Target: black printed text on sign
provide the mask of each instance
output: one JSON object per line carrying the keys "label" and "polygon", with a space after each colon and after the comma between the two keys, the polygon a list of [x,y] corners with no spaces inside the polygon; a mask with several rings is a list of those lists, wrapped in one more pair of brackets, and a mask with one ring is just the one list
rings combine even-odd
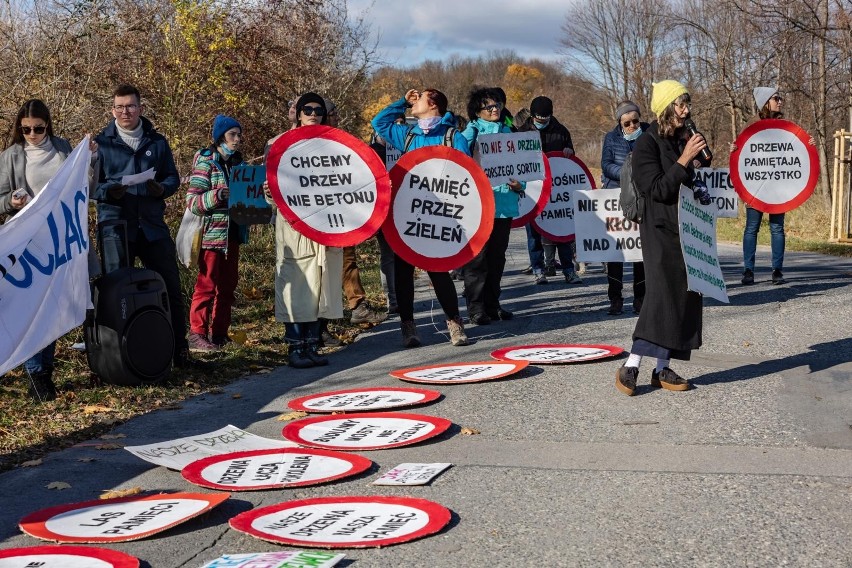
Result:
{"label": "black printed text on sign", "polygon": [[737,148],[730,156],[730,172],[733,184],[741,200],[761,212],[774,214],[787,212],[801,205],[811,196],[819,179],[819,162],[816,148],[809,143],[810,137],[803,129],[794,123],[785,120],[765,119],[750,125],[735,140]]}
{"label": "black printed text on sign", "polygon": [[340,247],[357,245],[373,235],[386,218],[390,197],[390,184],[384,164],[370,147],[355,137],[341,130],[325,126],[303,126],[287,132],[278,138],[271,147],[268,158],[267,178],[273,198],[281,214],[298,232],[323,245]]}
{"label": "black printed text on sign", "polygon": [[181,472],[183,477],[194,484],[213,489],[233,491],[264,490],[320,484],[359,474],[373,465],[370,460],[357,455],[316,449],[290,448],[280,449],[247,451],[208,457],[188,465]]}
{"label": "black printed text on sign", "polygon": [[229,498],[228,493],[197,494],[191,493],[145,495],[84,502],[47,508],[26,516],[19,523],[21,530],[29,535],[43,540],[72,543],[105,543],[138,540],[166,530],[195,517],[213,508]]}
{"label": "black printed text on sign", "polygon": [[422,404],[437,400],[442,394],[437,391],[420,389],[385,387],[351,389],[318,393],[295,399],[288,402],[288,406],[294,410],[312,413],[351,412],[361,412],[375,410],[385,410]]}
{"label": "black printed text on sign", "polygon": [[0,550],[0,568],[139,568],[139,562],[137,558],[118,551],[100,548],[80,546],[63,546],[50,545],[42,546]]}
{"label": "black printed text on sign", "polygon": [[492,187],[487,177],[473,159],[458,150],[443,146],[428,146],[405,153],[390,172],[393,195],[390,211],[383,226],[383,234],[395,253],[412,265],[429,271],[445,271],[458,268],[474,258],[484,246],[492,231],[495,207]]}
{"label": "black printed text on sign", "polygon": [[574,192],[575,212],[576,247],[577,260],[585,262],[642,262],[641,240],[638,223],[629,220],[624,217],[620,205],[620,188],[603,188],[594,190],[578,190]]}
{"label": "black printed text on sign", "polygon": [[452,423],[448,420],[431,416],[403,413],[359,413],[353,414],[312,417],[295,421],[284,427],[282,434],[286,439],[309,447],[316,447],[334,450],[376,450],[393,448],[416,443],[438,435],[447,430]]}
{"label": "black printed text on sign", "polygon": [[331,548],[354,548],[381,547],[409,541],[436,533],[450,522],[451,512],[439,504],[427,500],[404,497],[343,496],[307,499],[282,503],[245,512],[231,519],[229,524],[234,529],[267,541],[295,546]]}
{"label": "black printed text on sign", "polygon": [[477,137],[475,154],[478,158],[480,164],[493,186],[509,183],[510,180],[523,181],[543,180],[546,175],[544,163],[545,158],[542,152],[541,138],[537,130],[530,132],[521,132],[490,134],[482,134]]}
{"label": "black printed text on sign", "polygon": [[390,375],[405,381],[432,384],[458,384],[489,381],[494,380],[512,375],[527,367],[530,362],[524,361],[485,361],[481,362],[469,362],[453,364],[442,364],[395,370]]}
{"label": "black printed text on sign", "polygon": [[552,181],[549,160],[543,154],[543,162],[545,170],[545,178],[542,180],[530,181],[526,183],[526,187],[519,195],[519,216],[513,219],[511,224],[512,228],[516,228],[524,226],[529,223],[546,207],[549,202],[550,196],[552,189]]}
{"label": "black printed text on sign", "polygon": [[540,344],[536,345],[520,346],[503,348],[490,353],[495,359],[516,361],[521,360],[527,361],[532,364],[558,364],[579,363],[616,356],[622,353],[623,349],[617,346],[605,345],[561,344]]}
{"label": "black printed text on sign", "polygon": [[580,159],[573,155],[566,157],[560,152],[551,152],[547,154],[549,162],[552,185],[549,201],[541,212],[533,218],[533,224],[540,234],[555,242],[571,242],[575,236],[574,211],[574,202],[573,191],[595,189],[594,179],[586,166]]}

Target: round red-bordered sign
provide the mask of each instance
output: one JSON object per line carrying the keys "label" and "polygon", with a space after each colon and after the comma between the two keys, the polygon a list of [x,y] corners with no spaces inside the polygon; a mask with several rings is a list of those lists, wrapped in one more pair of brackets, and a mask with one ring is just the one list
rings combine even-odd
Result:
{"label": "round red-bordered sign", "polygon": [[552,187],[548,201],[542,211],[533,218],[532,222],[538,232],[550,240],[557,243],[570,242],[574,240],[575,236],[573,212],[574,206],[573,192],[578,189],[587,190],[597,189],[594,179],[586,165],[575,155],[565,156],[560,152],[547,152],[551,175]]}
{"label": "round red-bordered sign", "polygon": [[441,434],[451,426],[452,422],[443,418],[416,414],[400,413],[358,413],[350,414],[311,417],[291,422],[284,427],[282,434],[286,439],[308,447],[316,447],[334,450],[376,450],[393,448],[417,443]]}
{"label": "round red-bordered sign", "polygon": [[[50,507],[25,516],[19,524],[22,531],[34,537],[44,540],[61,542],[98,543],[121,542],[141,539],[166,530],[209,511],[229,498],[227,493],[200,494],[192,493],[175,493],[96,500]],[[138,519],[131,523],[128,519]]]}
{"label": "round red-bordered sign", "polygon": [[66,546],[49,545],[43,546],[16,548],[0,550],[0,568],[24,568],[28,566],[43,568],[138,568],[140,564],[138,559],[123,552],[93,547],[79,546]]}
{"label": "round red-bordered sign", "polygon": [[527,361],[531,364],[558,364],[581,363],[618,356],[624,351],[621,347],[606,345],[564,344],[537,344],[531,345],[502,348],[492,352],[491,356],[498,360],[519,361]]}
{"label": "round red-bordered sign", "polygon": [[272,144],[267,161],[267,178],[273,198],[281,214],[298,232],[323,245],[337,247],[355,246],[374,235],[385,219],[390,202],[390,180],[383,162],[367,144],[344,131],[327,126],[313,125],[299,127],[283,134]]}
{"label": "round red-bordered sign", "polygon": [[777,119],[764,119],[749,125],[735,140],[737,148],[730,156],[730,178],[737,193],[744,203],[761,212],[772,214],[785,213],[803,204],[812,194],[819,180],[819,159],[816,147],[809,143],[811,137],[807,132],[793,122]]}
{"label": "round red-bordered sign", "polygon": [[471,260],[482,250],[492,231],[495,211],[493,190],[487,177],[478,164],[470,157],[456,149],[444,146],[427,146],[403,154],[391,171],[392,200],[388,215],[382,227],[383,234],[396,254],[413,266],[429,271],[446,271],[458,268]]}
{"label": "round red-bordered sign", "polygon": [[459,384],[489,381],[506,377],[521,371],[529,365],[529,361],[483,361],[448,364],[441,364],[402,369],[391,371],[390,375],[404,381],[429,384]]}
{"label": "round red-bordered sign", "polygon": [[288,402],[288,407],[294,410],[315,413],[350,412],[363,412],[375,410],[384,410],[425,404],[436,400],[442,396],[438,391],[421,389],[389,387],[372,387],[331,391],[304,396]]}
{"label": "round red-bordered sign", "polygon": [[260,539],[276,543],[297,546],[329,548],[364,548],[381,547],[406,542],[437,533],[447,525],[451,518],[451,513],[446,507],[428,500],[406,497],[346,496],[316,498],[292,501],[246,511],[231,519],[229,523],[232,528]]}
{"label": "round red-bordered sign", "polygon": [[251,491],[316,485],[359,474],[371,468],[373,461],[355,454],[308,448],[284,448],[276,449],[243,451],[207,457],[194,462],[183,468],[181,475],[190,482],[206,488],[231,491]]}
{"label": "round red-bordered sign", "polygon": [[533,220],[548,204],[552,187],[551,171],[547,156],[545,153],[543,161],[545,172],[545,180],[526,181],[526,187],[519,202],[519,216],[512,220],[511,227],[516,228],[522,227]]}

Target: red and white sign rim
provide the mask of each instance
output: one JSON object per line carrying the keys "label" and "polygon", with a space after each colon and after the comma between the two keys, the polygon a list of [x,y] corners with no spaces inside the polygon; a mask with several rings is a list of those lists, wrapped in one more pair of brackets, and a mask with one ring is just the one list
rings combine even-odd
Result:
{"label": "red and white sign rim", "polygon": [[[193,462],[182,469],[181,474],[185,479],[197,485],[213,489],[233,491],[251,491],[317,485],[357,475],[369,469],[373,464],[371,460],[354,454],[313,448],[281,448],[275,449],[250,450],[210,456]],[[254,485],[247,487],[219,484],[204,478],[203,473],[206,468],[221,462],[236,459],[267,455],[278,455],[281,454],[312,455],[333,458],[350,463],[350,470],[340,474],[318,479],[314,479],[292,483],[272,483],[265,485]]]}
{"label": "red and white sign rim", "polygon": [[[451,421],[443,418],[425,415],[391,412],[367,412],[363,413],[349,413],[334,415],[324,415],[305,418],[287,424],[282,431],[283,437],[288,440],[309,447],[348,451],[360,451],[388,449],[415,444],[442,434],[452,425]],[[429,432],[395,444],[371,446],[342,446],[331,443],[320,443],[302,438],[299,432],[304,428],[317,423],[342,420],[346,419],[351,420],[373,420],[377,418],[400,419],[406,419],[419,422],[429,422],[434,428]]]}
{"label": "red and white sign rim", "polygon": [[443,384],[447,385],[472,383],[492,381],[507,377],[515,374],[527,367],[530,361],[522,360],[513,360],[503,359],[495,362],[503,364],[510,364],[514,365],[514,369],[492,377],[455,380],[447,380],[423,379],[406,376],[409,373],[426,370],[460,366],[468,366],[473,367],[483,365],[494,365],[495,361],[466,362],[460,363],[452,363],[431,365],[395,370],[388,373],[392,376],[398,379],[409,382],[428,384]]}
{"label": "red and white sign rim", "polygon": [[[372,548],[393,545],[418,539],[439,532],[451,521],[451,513],[449,509],[437,503],[423,499],[406,497],[352,496],[324,497],[285,502],[244,512],[231,519],[229,523],[232,528],[263,540],[288,545],[321,548]],[[257,530],[252,525],[254,520],[263,516],[282,511],[308,506],[326,504],[339,504],[343,506],[356,503],[399,505],[417,509],[427,514],[429,518],[427,525],[417,531],[398,537],[372,540],[368,543],[357,541],[351,543],[341,542],[326,542],[308,541],[285,537]]]}
{"label": "red and white sign rim", "polygon": [[549,200],[550,194],[552,190],[552,182],[551,171],[547,154],[543,154],[543,160],[545,175],[543,183],[542,191],[536,204],[531,211],[512,220],[511,227],[516,228],[522,227],[533,220],[546,206]]}
{"label": "red and white sign rim", "polygon": [[[320,414],[326,414],[342,410],[333,408],[325,409],[320,409],[304,406],[307,402],[315,399],[337,395],[353,394],[357,393],[384,392],[388,391],[420,394],[424,397],[418,401],[395,405],[383,408],[402,408],[427,404],[440,398],[443,395],[438,391],[422,389],[394,387],[373,387],[369,388],[361,388],[330,391],[308,395],[294,399],[288,402],[288,407],[294,410]],[[368,410],[359,410],[359,412],[368,412]]]}
{"label": "red and white sign rim", "polygon": [[607,353],[575,361],[556,361],[534,360],[523,359],[532,364],[576,364],[581,363],[614,357],[619,355],[624,351],[620,347],[609,345],[583,344],[536,344],[530,345],[516,346],[498,349],[492,352],[491,356],[498,360],[513,361],[518,361],[521,359],[511,359],[506,356],[512,351],[523,349],[535,349],[558,348],[568,349],[575,348],[582,348],[607,350]]}
{"label": "red and white sign rim", "polygon": [[0,550],[0,559],[5,559],[32,556],[50,556],[54,555],[77,556],[83,558],[93,558],[111,564],[113,568],[138,568],[140,563],[137,558],[119,551],[94,547],[80,546],[68,546],[48,545]]}
{"label": "red and white sign rim", "polygon": [[[566,157],[562,152],[549,152],[545,155],[550,159],[566,159],[574,162],[580,166],[586,175],[589,181],[591,190],[596,189],[595,181],[590,171],[584,162],[575,155],[570,155]],[[567,235],[557,235],[550,233],[542,228],[536,221],[539,218],[537,214],[533,219],[533,224],[538,232],[543,236],[554,242],[560,243],[569,242],[575,238],[575,233]]]}

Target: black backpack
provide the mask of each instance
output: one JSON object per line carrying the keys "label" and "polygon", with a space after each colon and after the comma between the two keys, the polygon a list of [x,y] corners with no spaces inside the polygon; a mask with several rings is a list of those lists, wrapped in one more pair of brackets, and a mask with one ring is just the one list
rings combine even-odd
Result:
{"label": "black backpack", "polygon": [[637,223],[641,223],[644,210],[644,198],[639,192],[633,179],[632,170],[632,152],[627,155],[620,172],[620,204],[624,218]]}

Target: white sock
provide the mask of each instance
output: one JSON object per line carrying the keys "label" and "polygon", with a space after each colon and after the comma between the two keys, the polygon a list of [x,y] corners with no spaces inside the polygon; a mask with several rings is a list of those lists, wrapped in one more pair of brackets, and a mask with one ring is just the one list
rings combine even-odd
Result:
{"label": "white sock", "polygon": [[655,369],[657,373],[661,372],[663,369],[669,366],[670,360],[668,359],[659,359],[658,357],[657,362],[656,369]]}
{"label": "white sock", "polygon": [[631,353],[629,356],[627,361],[624,366],[629,367],[634,367],[638,368],[641,364],[642,356]]}

